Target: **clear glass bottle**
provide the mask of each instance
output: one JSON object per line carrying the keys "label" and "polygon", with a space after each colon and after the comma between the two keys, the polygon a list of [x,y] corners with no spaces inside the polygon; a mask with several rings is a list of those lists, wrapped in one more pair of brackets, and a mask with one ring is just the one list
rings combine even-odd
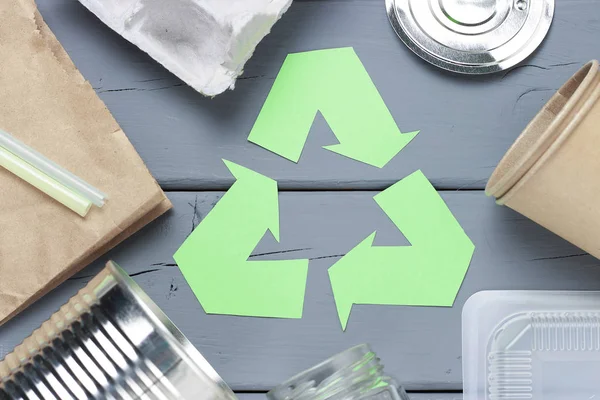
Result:
{"label": "clear glass bottle", "polygon": [[269,400],[361,400],[365,399],[372,400],[410,400],[403,389],[393,378],[385,375],[382,364],[376,354],[370,349],[369,345],[363,344],[347,350],[297,375],[270,391],[267,395]]}

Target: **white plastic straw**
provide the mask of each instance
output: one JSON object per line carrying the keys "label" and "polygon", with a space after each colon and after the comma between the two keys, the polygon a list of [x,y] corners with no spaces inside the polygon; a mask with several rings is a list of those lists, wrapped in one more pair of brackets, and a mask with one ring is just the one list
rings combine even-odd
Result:
{"label": "white plastic straw", "polygon": [[59,183],[86,198],[92,203],[98,207],[102,207],[107,199],[107,195],[101,192],[78,177],[58,165],[4,131],[0,129],[0,147],[4,147],[8,151],[37,169]]}
{"label": "white plastic straw", "polygon": [[2,147],[0,147],[0,165],[62,204],[83,217],[86,216],[92,204],[90,200],[74,192],[23,160]]}

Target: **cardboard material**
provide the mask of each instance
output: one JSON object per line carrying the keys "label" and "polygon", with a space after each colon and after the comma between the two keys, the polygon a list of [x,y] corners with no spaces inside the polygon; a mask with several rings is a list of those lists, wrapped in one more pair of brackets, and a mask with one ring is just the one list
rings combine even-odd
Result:
{"label": "cardboard material", "polygon": [[486,193],[497,198],[498,203],[506,205],[533,220],[600,259],[600,208],[597,203],[600,196],[600,181],[597,176],[600,169],[600,70],[598,61],[592,61],[575,74],[551,99],[520,136],[502,160],[488,182]]}
{"label": "cardboard material", "polygon": [[243,73],[244,66],[253,53],[256,46],[270,31],[272,27],[290,7],[293,0],[113,0],[78,0],[108,26],[144,51],[196,90],[208,96],[218,95],[228,89],[233,89],[237,77]]}
{"label": "cardboard material", "polygon": [[33,0],[0,1],[0,85],[2,92],[0,99],[0,127],[109,195],[109,200],[102,209],[95,208],[83,219],[9,172],[0,169],[0,302],[0,325],[99,256],[169,209],[170,203],[158,186],[110,113],[75,67],[38,12]]}

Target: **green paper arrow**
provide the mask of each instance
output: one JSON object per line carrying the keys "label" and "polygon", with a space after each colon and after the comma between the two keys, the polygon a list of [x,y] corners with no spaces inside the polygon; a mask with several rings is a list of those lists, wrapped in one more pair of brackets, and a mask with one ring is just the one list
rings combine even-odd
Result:
{"label": "green paper arrow", "polygon": [[291,54],[287,56],[249,136],[248,140],[294,162],[298,162],[317,111],[321,112],[340,143],[324,147],[329,150],[376,167],[382,168],[416,136],[418,132],[402,134],[363,65],[352,48],[339,48]]}
{"label": "green paper arrow", "polygon": [[303,307],[309,260],[259,261],[248,261],[249,257],[268,229],[279,242],[279,211],[277,182],[242,166],[223,160],[236,179],[234,184],[193,232],[175,254],[174,258],[194,293],[207,313],[262,317],[301,318]]}
{"label": "green paper arrow", "polygon": [[341,325],[345,331],[353,304],[409,305],[414,306],[452,306],[467,271],[475,247],[435,189],[421,171],[417,171],[374,197],[378,204],[409,241],[412,246],[372,246],[376,233],[372,234],[329,269],[329,274]]}

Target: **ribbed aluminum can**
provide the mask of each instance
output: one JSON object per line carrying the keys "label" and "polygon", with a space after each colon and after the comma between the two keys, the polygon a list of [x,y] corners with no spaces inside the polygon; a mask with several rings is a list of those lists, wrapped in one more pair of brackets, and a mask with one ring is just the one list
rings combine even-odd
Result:
{"label": "ribbed aluminum can", "polygon": [[237,397],[198,351],[128,275],[112,261],[101,272],[44,323],[0,362],[0,399],[54,400],[89,399],[132,400],[136,399],[159,400],[183,399],[188,400],[233,400]]}

